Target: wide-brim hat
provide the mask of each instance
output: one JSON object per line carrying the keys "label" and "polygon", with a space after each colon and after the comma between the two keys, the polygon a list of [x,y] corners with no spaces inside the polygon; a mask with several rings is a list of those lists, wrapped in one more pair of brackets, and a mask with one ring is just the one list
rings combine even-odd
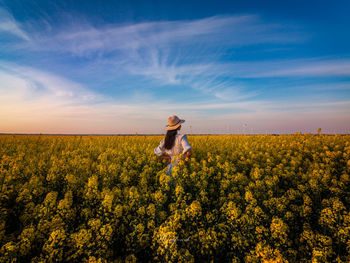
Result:
{"label": "wide-brim hat", "polygon": [[181,124],[185,122],[185,120],[181,119],[175,115],[173,115],[168,118],[168,125],[166,126],[166,130],[174,130],[178,128]]}

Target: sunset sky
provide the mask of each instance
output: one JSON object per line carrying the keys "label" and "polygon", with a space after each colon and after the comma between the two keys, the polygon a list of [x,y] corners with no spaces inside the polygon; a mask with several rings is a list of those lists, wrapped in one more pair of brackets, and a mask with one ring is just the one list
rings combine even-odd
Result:
{"label": "sunset sky", "polygon": [[181,133],[273,133],[316,132],[319,127],[325,133],[350,133],[350,0],[327,1],[157,1],[62,1],[34,0],[30,1],[0,0],[0,133],[75,133],[79,134],[164,133],[168,117],[174,114],[185,120]]}

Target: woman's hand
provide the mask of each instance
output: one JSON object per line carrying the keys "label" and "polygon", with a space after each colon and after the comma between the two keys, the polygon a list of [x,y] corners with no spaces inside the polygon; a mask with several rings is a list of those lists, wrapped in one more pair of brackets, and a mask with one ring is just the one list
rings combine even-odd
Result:
{"label": "woman's hand", "polygon": [[193,151],[189,150],[186,152],[185,160],[184,161],[186,162],[191,158],[192,152]]}

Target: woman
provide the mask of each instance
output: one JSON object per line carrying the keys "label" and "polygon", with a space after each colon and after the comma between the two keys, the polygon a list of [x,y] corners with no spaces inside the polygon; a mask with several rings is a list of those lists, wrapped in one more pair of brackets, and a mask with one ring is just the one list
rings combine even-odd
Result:
{"label": "woman", "polygon": [[161,158],[168,161],[168,166],[167,174],[171,174],[171,169],[178,164],[180,154],[183,154],[183,157],[185,157],[185,161],[191,157],[192,153],[192,146],[189,145],[187,138],[185,134],[178,134],[178,132],[181,128],[181,124],[185,122],[185,120],[181,120],[175,115],[168,117],[167,133],[164,139],[162,139],[158,147],[154,149],[155,154]]}

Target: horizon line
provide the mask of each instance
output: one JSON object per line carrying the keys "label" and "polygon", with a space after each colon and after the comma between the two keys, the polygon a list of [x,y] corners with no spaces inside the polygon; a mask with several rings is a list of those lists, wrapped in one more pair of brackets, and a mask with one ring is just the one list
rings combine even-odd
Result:
{"label": "horizon line", "polygon": [[[104,133],[100,134],[96,133],[0,133],[0,135],[41,135],[62,136],[159,136],[164,135],[166,134],[152,133],[147,134],[131,133],[119,133],[121,134],[113,133],[112,134]],[[318,135],[318,133],[304,132],[306,133],[298,132],[294,132],[292,133],[185,133],[188,135],[299,135],[297,134],[303,135],[310,134],[314,135]],[[319,133],[322,135],[350,135],[350,133]]]}

